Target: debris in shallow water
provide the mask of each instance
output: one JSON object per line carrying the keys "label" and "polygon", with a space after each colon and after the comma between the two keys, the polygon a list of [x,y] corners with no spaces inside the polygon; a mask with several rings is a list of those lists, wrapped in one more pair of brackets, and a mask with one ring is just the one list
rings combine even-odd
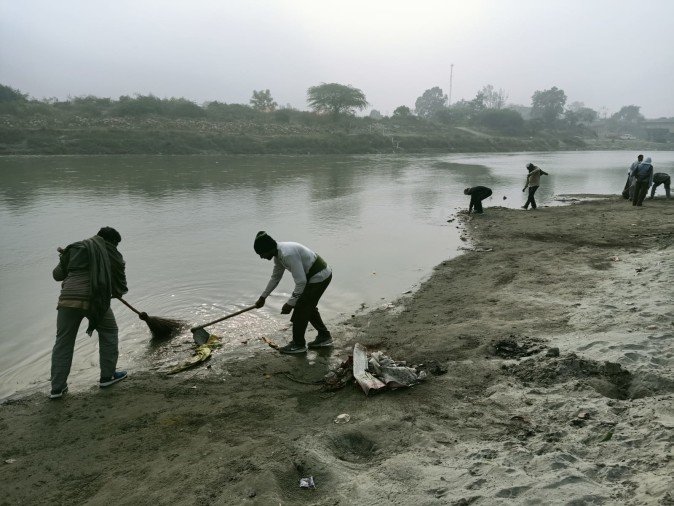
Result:
{"label": "debris in shallow water", "polygon": [[350,415],[345,413],[339,415],[334,419],[334,423],[339,424],[344,424],[349,422],[350,420]]}

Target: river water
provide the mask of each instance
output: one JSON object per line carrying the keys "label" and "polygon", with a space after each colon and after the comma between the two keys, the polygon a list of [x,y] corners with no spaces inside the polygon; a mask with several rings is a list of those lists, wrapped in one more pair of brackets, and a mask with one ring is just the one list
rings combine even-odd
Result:
{"label": "river water", "polygon": [[[50,275],[59,258],[55,248],[92,236],[102,225],[117,227],[123,238],[119,248],[126,260],[129,291],[125,299],[150,315],[184,319],[195,326],[253,304],[265,286],[273,265],[254,254],[252,244],[256,231],[265,230],[279,241],[299,241],[320,253],[334,269],[334,279],[319,306],[330,327],[358,311],[390,303],[420,283],[440,261],[456,255],[462,245],[455,222],[447,222],[457,210],[467,207],[466,186],[485,185],[495,190],[484,206],[520,207],[524,200],[525,163],[532,161],[548,172],[536,197],[540,205],[556,205],[555,196],[566,194],[615,194],[621,192],[633,152],[613,151],[409,156],[392,155],[352,156],[120,156],[0,157],[0,400],[17,392],[48,388],[50,356],[55,333],[56,303],[60,286]],[[224,352],[238,358],[263,346],[256,337],[264,335],[283,343],[288,337],[288,318],[277,313],[294,286],[288,273],[265,306],[212,327],[212,331],[224,337]],[[147,326],[117,301],[112,302],[120,330],[120,367],[131,371],[156,367],[188,353],[192,335],[187,331],[160,347],[150,342]],[[98,376],[98,340],[84,334],[85,322],[78,337],[69,383],[72,392],[91,388]],[[674,152],[651,153],[657,171],[674,172]]]}

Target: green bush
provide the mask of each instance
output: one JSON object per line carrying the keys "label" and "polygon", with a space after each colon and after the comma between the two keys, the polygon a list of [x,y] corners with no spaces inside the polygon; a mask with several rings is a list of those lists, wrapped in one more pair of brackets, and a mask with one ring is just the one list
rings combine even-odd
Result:
{"label": "green bush", "polygon": [[479,113],[476,119],[477,123],[487,128],[511,134],[522,133],[524,125],[524,120],[518,112],[510,109],[489,109]]}

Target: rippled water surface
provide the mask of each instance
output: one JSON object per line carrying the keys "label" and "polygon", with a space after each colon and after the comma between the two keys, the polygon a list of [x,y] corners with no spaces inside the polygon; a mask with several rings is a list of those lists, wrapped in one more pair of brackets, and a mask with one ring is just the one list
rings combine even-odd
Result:
{"label": "rippled water surface", "polygon": [[[468,202],[461,189],[478,184],[492,187],[495,195],[484,204],[518,207],[523,203],[524,164],[531,160],[549,172],[537,195],[540,204],[551,204],[555,195],[573,193],[619,193],[634,154],[626,152],[577,152],[416,156],[262,157],[191,156],[1,157],[0,165],[0,398],[31,388],[48,388],[50,355],[55,332],[56,302],[60,287],[50,275],[58,259],[56,248],[93,235],[104,224],[118,228],[123,238],[119,248],[127,261],[128,301],[152,315],[182,318],[193,324],[209,321],[252,304],[266,285],[273,264],[260,259],[251,249],[255,232],[266,229],[275,239],[301,242],[320,253],[333,267],[335,277],[320,305],[327,322],[333,325],[361,309],[388,303],[414,287],[442,260],[455,255],[460,242],[455,224],[446,221]],[[280,341],[287,339],[287,317],[277,314],[293,286],[288,273],[266,306],[214,326],[212,330],[225,338],[225,353],[250,353],[262,345],[257,338],[264,335]],[[150,368],[189,354],[190,331],[163,345],[151,345],[146,325],[117,301],[112,302],[120,329],[120,367],[132,370]],[[98,376],[97,339],[86,336],[82,324],[69,383],[74,390],[89,388]],[[657,171],[674,172],[674,152],[651,153]]]}

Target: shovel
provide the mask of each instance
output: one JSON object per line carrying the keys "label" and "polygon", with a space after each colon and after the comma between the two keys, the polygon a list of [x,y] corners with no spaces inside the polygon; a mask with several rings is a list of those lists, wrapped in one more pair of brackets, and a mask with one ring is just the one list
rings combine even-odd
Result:
{"label": "shovel", "polygon": [[199,345],[205,344],[209,340],[210,334],[203,329],[206,327],[227,319],[238,315],[256,308],[257,306],[253,305],[215,320],[199,326],[194,327],[190,329],[193,335],[194,341]]}

